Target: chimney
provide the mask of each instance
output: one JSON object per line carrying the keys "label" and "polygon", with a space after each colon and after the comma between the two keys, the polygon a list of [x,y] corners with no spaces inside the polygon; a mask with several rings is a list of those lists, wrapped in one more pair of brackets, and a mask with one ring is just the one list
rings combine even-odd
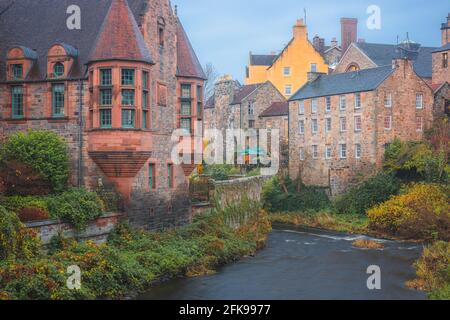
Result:
{"label": "chimney", "polygon": [[333,36],[331,43],[331,47],[337,47],[338,46],[338,42],[336,38],[334,37]]}
{"label": "chimney", "polygon": [[442,46],[443,46],[447,45],[450,41],[450,12],[447,17],[447,22],[442,24],[441,30],[442,40]]}
{"label": "chimney", "polygon": [[319,53],[323,53],[324,52],[325,44],[325,40],[317,35],[313,38],[313,45],[315,48]]}
{"label": "chimney", "polygon": [[294,39],[306,39],[307,37],[307,28],[305,24],[303,19],[299,19],[296,23],[293,28],[293,35]]}
{"label": "chimney", "polygon": [[351,44],[357,41],[358,27],[358,20],[355,18],[341,18],[341,36],[342,48],[343,52],[347,52],[346,51]]}
{"label": "chimney", "polygon": [[235,82],[232,77],[231,75],[223,75],[218,78],[215,84],[214,90],[215,100],[217,102],[222,101],[225,96],[227,103],[227,104],[231,103],[234,97]]}

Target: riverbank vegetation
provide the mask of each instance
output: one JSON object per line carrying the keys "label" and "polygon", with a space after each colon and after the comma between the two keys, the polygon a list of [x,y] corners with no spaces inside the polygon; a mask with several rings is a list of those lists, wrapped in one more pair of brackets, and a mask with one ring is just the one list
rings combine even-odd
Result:
{"label": "riverbank vegetation", "polygon": [[[78,242],[61,238],[53,240],[49,253],[35,252],[30,255],[17,255],[17,250],[12,252],[11,246],[4,246],[2,241],[2,250],[9,252],[8,259],[0,261],[0,298],[7,299],[70,299],[123,298],[131,292],[137,293],[150,288],[152,284],[177,276],[195,276],[212,272],[216,267],[253,253],[263,247],[271,227],[267,214],[256,204],[246,206],[246,223],[239,226],[229,224],[231,217],[227,212],[214,210],[196,218],[191,225],[179,229],[157,233],[151,233],[135,230],[125,224],[119,225],[106,244],[98,245],[91,242]],[[82,271],[81,290],[69,290],[66,285],[68,266],[78,265]],[[16,226],[16,233],[21,233],[24,228]],[[8,235],[1,234],[0,238],[5,239]]]}
{"label": "riverbank vegetation", "polygon": [[[450,208],[449,204],[450,194],[450,168],[449,163],[450,139],[448,135],[450,128],[449,122],[447,120],[435,125],[433,130],[427,133],[427,140],[419,142],[407,142],[396,139],[386,149],[383,169],[376,174],[365,178],[360,183],[349,188],[348,192],[327,202],[322,200],[324,189],[309,193],[308,189],[303,188],[301,181],[293,182],[286,177],[280,176],[271,180],[263,191],[264,206],[271,212],[270,216],[272,223],[284,223],[331,230],[341,232],[366,234],[376,237],[400,240],[411,240],[424,242],[430,246],[416,265],[419,281],[427,284],[417,287],[428,291],[433,298],[450,299],[449,263],[450,255],[448,249],[443,250],[442,246],[449,246],[450,236]],[[446,277],[439,276],[446,273]]]}

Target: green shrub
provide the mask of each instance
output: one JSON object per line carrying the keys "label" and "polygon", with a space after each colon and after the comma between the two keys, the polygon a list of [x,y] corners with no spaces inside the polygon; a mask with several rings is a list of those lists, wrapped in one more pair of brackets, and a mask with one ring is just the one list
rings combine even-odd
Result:
{"label": "green shrub", "polygon": [[[284,180],[284,185],[288,191],[286,193],[278,177],[274,177],[266,183],[263,189],[263,194],[264,208],[271,212],[308,211],[313,210],[317,211],[326,209],[330,207],[330,201],[324,189],[319,187],[309,186],[304,185],[298,181],[293,181],[287,177]],[[300,187],[300,192],[297,192],[298,187]]]}
{"label": "green shrub", "polygon": [[77,229],[81,230],[86,228],[89,222],[101,216],[104,211],[104,205],[98,195],[81,188],[74,188],[57,196],[51,197],[48,200],[48,205],[50,212],[52,218],[58,219],[73,224]]}
{"label": "green shrub", "polygon": [[422,183],[413,185],[406,190],[406,192],[387,201],[369,210],[368,209],[369,227],[374,230],[400,237],[410,239],[437,240],[450,240],[450,206],[448,200],[448,188],[439,185]]}
{"label": "green shrub", "polygon": [[43,179],[49,182],[54,190],[59,192],[65,189],[67,185],[69,174],[69,162],[68,147],[65,141],[54,132],[46,131],[31,131],[15,133],[9,136],[0,151],[0,159],[4,166],[9,162],[20,162],[33,168],[36,172],[40,174]]}
{"label": "green shrub", "polygon": [[395,173],[401,179],[409,181],[443,182],[445,182],[449,179],[445,169],[447,164],[446,154],[445,150],[435,151],[429,143],[425,142],[403,142],[399,139],[396,139],[386,148],[385,155],[384,167],[387,172]]}
{"label": "green shrub", "polygon": [[359,185],[351,188],[346,194],[336,198],[333,202],[333,206],[336,212],[340,214],[365,214],[366,210],[374,206],[387,200],[392,196],[398,194],[400,188],[400,184],[393,174],[380,173],[368,179]]}
{"label": "green shrub", "polygon": [[16,214],[0,206],[0,259],[11,259],[18,258],[16,259],[30,258],[37,254],[39,250],[39,243],[34,234],[25,228],[19,220]]}
{"label": "green shrub", "polygon": [[48,213],[48,198],[44,197],[32,196],[13,196],[9,197],[0,197],[0,204],[7,209],[16,213],[19,213],[22,209],[31,208],[35,208],[40,209]]}

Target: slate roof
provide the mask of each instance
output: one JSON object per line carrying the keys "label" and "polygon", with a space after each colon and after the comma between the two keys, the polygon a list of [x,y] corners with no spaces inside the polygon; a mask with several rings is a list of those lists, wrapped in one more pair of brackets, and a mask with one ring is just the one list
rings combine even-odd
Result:
{"label": "slate roof", "polygon": [[[396,49],[398,46],[396,45],[359,42],[360,43],[353,43],[362,51],[378,66],[384,66],[391,65],[393,60],[398,54]],[[438,48],[432,47],[420,47],[418,55],[413,64],[414,69],[419,76],[426,78],[432,78],[432,58],[431,53]]]}
{"label": "slate roof", "polygon": [[276,58],[277,58],[277,55],[255,55],[251,54],[250,57],[250,65],[255,66],[271,66]]}
{"label": "slate roof", "polygon": [[246,98],[264,84],[253,84],[251,85],[245,85],[235,91],[234,96],[234,98],[231,104],[240,104]]}
{"label": "slate roof", "polygon": [[112,60],[127,60],[153,63],[150,52],[146,44],[142,34],[132,13],[127,3],[127,0],[113,0],[113,1],[105,18],[97,38],[94,49],[89,57],[89,62]]}
{"label": "slate roof", "polygon": [[289,105],[288,101],[285,101],[281,102],[275,102],[267,109],[262,113],[261,113],[260,117],[264,118],[265,117],[287,116],[289,115]]}
{"label": "slate roof", "polygon": [[215,106],[215,98],[213,94],[207,101],[204,107],[204,109],[213,109]]}
{"label": "slate roof", "polygon": [[313,98],[358,92],[365,92],[374,90],[394,71],[391,65],[387,66],[361,70],[360,71],[319,76],[317,80],[307,83],[294,94],[289,100],[292,101]]}
{"label": "slate roof", "polygon": [[445,51],[449,51],[450,49],[450,43],[447,43],[446,45],[439,48],[433,51],[433,53],[437,53]]}
{"label": "slate roof", "polygon": [[177,75],[183,77],[190,77],[202,79],[206,80],[206,76],[193,48],[185,31],[181,22],[177,16]]}

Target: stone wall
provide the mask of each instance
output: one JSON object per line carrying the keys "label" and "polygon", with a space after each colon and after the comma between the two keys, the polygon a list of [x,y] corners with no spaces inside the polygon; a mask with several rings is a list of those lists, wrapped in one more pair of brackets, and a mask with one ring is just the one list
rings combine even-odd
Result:
{"label": "stone wall", "polygon": [[37,232],[38,236],[44,245],[48,245],[53,237],[57,236],[61,232],[65,238],[75,238],[81,240],[91,240],[97,243],[104,243],[109,235],[118,223],[121,218],[121,214],[109,214],[101,217],[90,223],[85,231],[81,232],[77,232],[72,225],[54,220],[50,220],[26,223],[26,227]]}
{"label": "stone wall", "polygon": [[364,53],[353,44],[349,48],[344,54],[341,60],[336,68],[333,73],[342,73],[347,71],[349,67],[353,65],[359,67],[360,70],[365,69],[374,68],[378,66],[372,62]]}
{"label": "stone wall", "polygon": [[225,208],[231,205],[239,205],[239,203],[245,200],[256,201],[260,201],[261,199],[263,187],[265,183],[270,177],[266,176],[258,176],[256,177],[243,178],[227,181],[214,182],[214,188],[215,186],[214,196],[215,204],[218,209]]}

